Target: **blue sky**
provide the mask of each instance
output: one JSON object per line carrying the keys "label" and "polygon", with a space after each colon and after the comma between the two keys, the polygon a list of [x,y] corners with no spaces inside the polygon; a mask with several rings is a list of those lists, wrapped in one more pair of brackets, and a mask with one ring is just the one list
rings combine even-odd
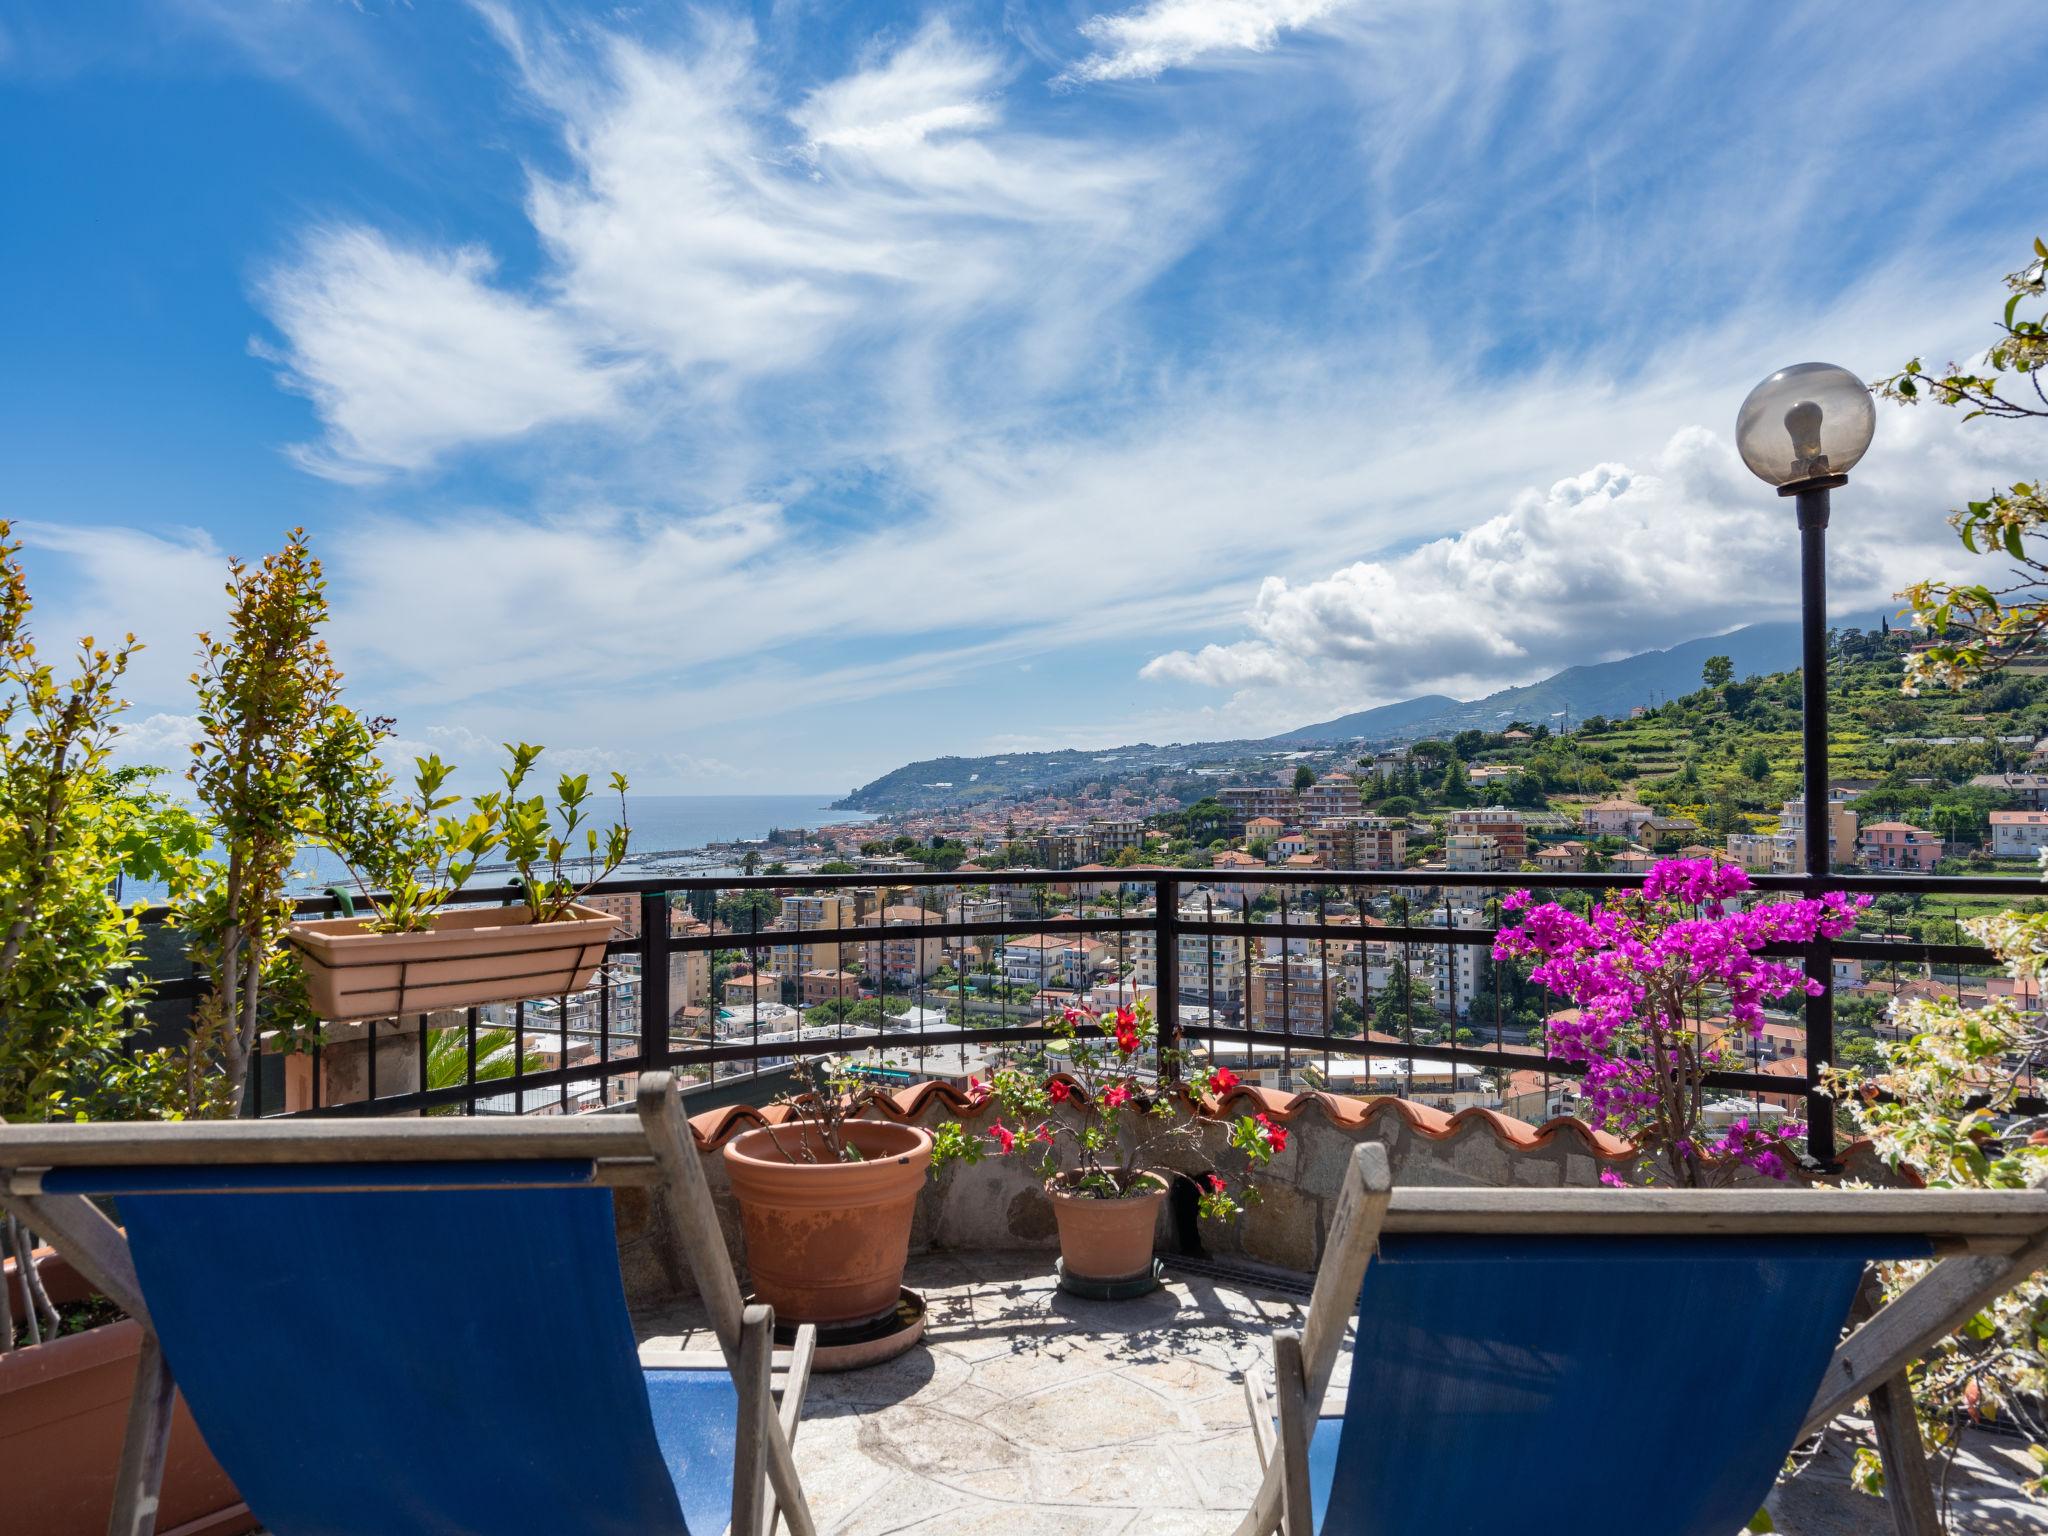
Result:
{"label": "blue sky", "polygon": [[[1967,355],[2042,219],[2048,109],[1987,79],[2024,77],[2048,49],[2008,8],[1198,0],[996,6],[400,4],[395,0],[29,0],[0,14],[0,335],[0,508],[26,540],[45,641],[134,628],[151,647],[131,678],[130,756],[165,758],[188,731],[190,634],[218,616],[223,563],[309,527],[333,577],[333,639],[361,704],[478,771],[513,734],[664,791],[841,789],[916,755],[1255,734],[1428,690],[1464,695],[1792,611],[1794,547],[1782,505],[1741,471],[1727,429],[1747,386],[1780,364],[1819,356],[1876,376],[1913,354]],[[1894,411],[1836,517],[1834,584],[1843,611],[1869,613],[1906,579],[1953,565],[1942,510],[2037,465],[2025,430]]]}

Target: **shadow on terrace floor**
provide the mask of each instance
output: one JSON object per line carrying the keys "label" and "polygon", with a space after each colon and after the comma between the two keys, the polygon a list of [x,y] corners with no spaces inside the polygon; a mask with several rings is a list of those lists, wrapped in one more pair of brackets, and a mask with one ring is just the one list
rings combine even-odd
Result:
{"label": "shadow on terrace floor", "polygon": [[[1258,1473],[1242,1392],[1242,1371],[1266,1366],[1271,1332],[1301,1323],[1302,1302],[1275,1292],[1171,1271],[1164,1289],[1138,1301],[1099,1303],[1070,1298],[1054,1289],[1050,1254],[929,1255],[912,1261],[906,1280],[926,1296],[930,1310],[925,1347],[867,1372],[815,1377],[796,1454],[821,1530],[835,1536],[1227,1536],[1248,1506]],[[1851,1536],[1890,1530],[1882,1506],[1847,1489],[1847,1451],[1832,1443],[1799,1477],[1776,1492],[1770,1504],[1780,1530],[1791,1536]],[[2011,1486],[1979,1477],[1957,1490],[1970,1500],[1955,1527],[1988,1536],[2048,1534],[2048,1513],[2029,1508]],[[684,1307],[638,1319],[641,1339],[682,1339],[704,1348],[701,1313]],[[2010,1456],[2009,1442],[1978,1442],[1979,1456]],[[1332,1386],[1344,1387],[1350,1363],[1346,1351]]]}

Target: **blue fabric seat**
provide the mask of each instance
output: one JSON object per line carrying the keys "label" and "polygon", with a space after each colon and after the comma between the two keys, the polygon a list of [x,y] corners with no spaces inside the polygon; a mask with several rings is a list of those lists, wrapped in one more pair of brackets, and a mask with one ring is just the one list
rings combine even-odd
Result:
{"label": "blue fabric seat", "polygon": [[[624,1300],[609,1189],[596,1185],[591,1162],[352,1166],[94,1168],[51,1172],[47,1193],[114,1194],[155,1334],[210,1448],[273,1536],[667,1536],[717,1536],[730,1518],[738,1397],[726,1370],[642,1370]],[[460,1187],[363,1189],[375,1181]]]}
{"label": "blue fabric seat", "polygon": [[1868,1259],[1924,1256],[1927,1243],[1789,1237],[1610,1238],[1387,1235],[1362,1284],[1345,1412],[1317,1420],[1308,1453],[1315,1530],[1345,1536],[1416,1533],[1642,1531],[1667,1536],[1731,1536],[1761,1507],[1841,1333]]}

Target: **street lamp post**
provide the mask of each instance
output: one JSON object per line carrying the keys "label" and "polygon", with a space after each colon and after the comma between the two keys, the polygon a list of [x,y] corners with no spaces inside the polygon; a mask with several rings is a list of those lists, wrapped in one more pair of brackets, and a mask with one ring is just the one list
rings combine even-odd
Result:
{"label": "street lamp post", "polygon": [[[1827,677],[1827,624],[1825,548],[1832,489],[1848,484],[1848,473],[1861,459],[1874,434],[1875,410],[1869,390],[1854,373],[1830,364],[1806,363],[1779,370],[1754,388],[1740,407],[1736,428],[1737,446],[1747,466],[1782,496],[1794,498],[1801,553],[1803,797],[1805,870],[1808,895],[1817,897],[1824,891],[1831,866]],[[1809,1075],[1834,1058],[1832,955],[1825,940],[1809,948],[1805,962],[1806,976],[1820,984],[1821,992],[1805,1002],[1806,1049]],[[1809,1151],[1819,1163],[1832,1166],[1836,1152],[1832,1101],[1810,1090],[1807,1097]]]}

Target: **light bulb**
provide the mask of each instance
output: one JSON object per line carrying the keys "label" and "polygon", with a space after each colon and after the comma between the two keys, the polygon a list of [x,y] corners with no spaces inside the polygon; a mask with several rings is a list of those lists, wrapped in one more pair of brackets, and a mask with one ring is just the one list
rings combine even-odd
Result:
{"label": "light bulb", "polygon": [[1802,400],[1791,406],[1785,413],[1784,424],[1792,442],[1794,458],[1805,475],[1819,475],[1827,473],[1828,460],[1821,447],[1821,426],[1824,418],[1822,408],[1812,400]]}

